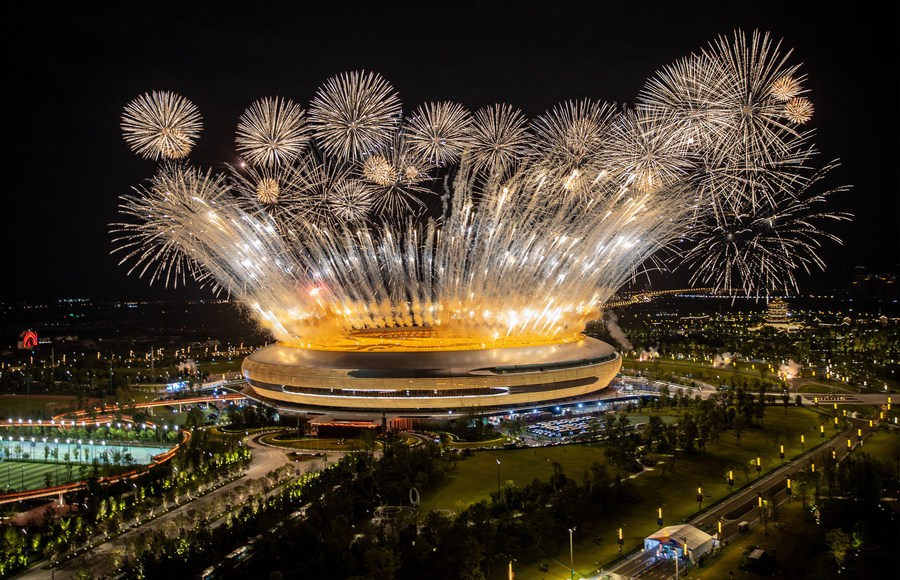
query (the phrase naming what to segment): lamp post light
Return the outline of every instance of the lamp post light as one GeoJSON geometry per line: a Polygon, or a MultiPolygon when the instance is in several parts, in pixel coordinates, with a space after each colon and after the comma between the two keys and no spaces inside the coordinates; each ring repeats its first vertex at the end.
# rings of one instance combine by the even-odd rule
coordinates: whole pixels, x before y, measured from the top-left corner
{"type": "Polygon", "coordinates": [[[805,448],[805,435],[801,435],[800,437],[801,441],[801,450],[804,450],[805,448]]]}
{"type": "Polygon", "coordinates": [[[820,425],[820,438],[824,439],[825,435],[824,424],[820,425]]]}
{"type": "Polygon", "coordinates": [[[861,428],[858,428],[857,431],[857,442],[861,445],[863,444],[862,437],[862,432],[861,428]]]}
{"type": "Polygon", "coordinates": [[[761,457],[757,457],[756,464],[756,469],[759,479],[761,476],[761,457]]]}
{"type": "Polygon", "coordinates": [[[697,492],[698,510],[699,512],[702,508],[702,503],[703,499],[702,488],[698,482],[697,492]]]}
{"type": "Polygon", "coordinates": [[[498,499],[498,503],[500,499],[501,488],[500,481],[500,467],[501,461],[500,463],[499,458],[496,459],[497,469],[497,481],[498,499]]]}
{"type": "Polygon", "coordinates": [[[574,562],[573,539],[573,533],[577,527],[573,527],[568,529],[570,538],[570,563],[571,579],[574,580],[574,576],[575,572],[574,567],[574,562]]]}
{"type": "Polygon", "coordinates": [[[618,554],[620,558],[622,554],[623,545],[624,541],[623,536],[623,528],[619,527],[621,528],[618,528],[618,535],[617,539],[618,547],[618,554]]]}
{"type": "MultiPolygon", "coordinates": [[[[682,552],[686,557],[687,551],[687,539],[683,536],[679,536],[679,538],[682,542],[682,552]]],[[[679,558],[678,551],[676,548],[675,559],[676,569],[676,573],[675,578],[678,580],[679,576],[679,558]]]]}
{"type": "Polygon", "coordinates": [[[784,461],[784,457],[785,455],[784,450],[784,446],[782,443],[780,446],[779,456],[781,460],[781,464],[783,465],[784,461]]]}
{"type": "Polygon", "coordinates": [[[733,474],[733,470],[729,470],[728,474],[727,483],[728,487],[729,485],[729,493],[733,492],[734,480],[733,474]]]}
{"type": "Polygon", "coordinates": [[[662,507],[658,507],[658,511],[657,524],[660,528],[663,527],[663,514],[662,507]]]}
{"type": "Polygon", "coordinates": [[[791,480],[792,479],[788,478],[786,480],[786,494],[788,498],[789,503],[790,503],[792,494],[792,490],[791,485],[792,485],[791,480]]]}

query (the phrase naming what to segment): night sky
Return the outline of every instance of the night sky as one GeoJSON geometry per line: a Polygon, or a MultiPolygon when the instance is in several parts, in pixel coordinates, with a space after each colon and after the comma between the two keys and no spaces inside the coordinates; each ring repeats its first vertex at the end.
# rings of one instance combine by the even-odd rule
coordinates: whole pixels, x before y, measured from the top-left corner
{"type": "Polygon", "coordinates": [[[108,224],[117,220],[118,198],[153,175],[156,163],[135,156],[122,139],[119,123],[123,105],[144,92],[163,89],[180,93],[198,105],[205,129],[190,159],[203,167],[221,167],[234,161],[234,129],[243,110],[258,97],[285,96],[307,107],[317,88],[332,75],[351,70],[377,71],[395,86],[407,113],[425,101],[454,100],[472,109],[499,102],[515,105],[531,118],[565,100],[588,98],[632,105],[645,80],[660,68],[737,29],[767,31],[794,51],[791,62],[801,63],[816,113],[812,121],[821,164],[836,158],[841,162],[831,179],[854,186],[850,192],[832,197],[831,209],[855,214],[855,221],[832,229],[846,244],[821,250],[830,268],[816,279],[844,286],[851,266],[895,272],[900,258],[900,122],[900,61],[898,5],[884,12],[864,3],[845,3],[835,11],[826,2],[586,2],[428,2],[282,2],[211,3],[209,8],[184,8],[188,2],[128,2],[101,10],[88,3],[17,3],[5,17],[6,177],[0,234],[3,260],[0,301],[33,301],[63,298],[123,299],[209,297],[207,289],[171,290],[130,275],[113,254],[108,224]]]}

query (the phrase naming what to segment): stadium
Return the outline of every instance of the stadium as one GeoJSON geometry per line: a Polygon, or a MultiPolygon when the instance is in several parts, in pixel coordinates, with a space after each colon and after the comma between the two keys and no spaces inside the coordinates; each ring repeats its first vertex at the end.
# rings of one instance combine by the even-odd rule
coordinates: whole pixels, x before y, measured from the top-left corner
{"type": "MultiPolygon", "coordinates": [[[[247,385],[243,392],[251,398],[274,406],[282,412],[333,415],[342,413],[359,417],[380,418],[385,414],[395,418],[425,418],[458,413],[484,414],[530,409],[589,396],[605,389],[621,367],[621,358],[610,344],[578,334],[567,342],[503,348],[463,348],[461,344],[450,350],[414,350],[395,340],[384,347],[384,333],[380,333],[381,346],[376,349],[319,350],[278,343],[260,349],[245,358],[242,369],[247,385]]],[[[408,329],[403,338],[409,340],[408,329]]]]}

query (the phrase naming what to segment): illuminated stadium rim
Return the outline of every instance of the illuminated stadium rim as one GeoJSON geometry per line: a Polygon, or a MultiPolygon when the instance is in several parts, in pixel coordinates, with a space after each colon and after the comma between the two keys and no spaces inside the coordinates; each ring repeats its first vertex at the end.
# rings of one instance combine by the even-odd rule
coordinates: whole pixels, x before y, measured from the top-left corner
{"type": "Polygon", "coordinates": [[[579,379],[575,379],[550,383],[540,383],[511,387],[480,387],[449,389],[434,389],[428,388],[392,390],[384,389],[337,389],[293,386],[281,384],[279,385],[267,383],[253,379],[246,380],[253,387],[261,390],[280,391],[290,395],[303,395],[338,399],[361,398],[407,399],[412,398],[429,399],[503,396],[528,393],[543,392],[589,385],[598,382],[597,377],[586,377],[579,379]]]}

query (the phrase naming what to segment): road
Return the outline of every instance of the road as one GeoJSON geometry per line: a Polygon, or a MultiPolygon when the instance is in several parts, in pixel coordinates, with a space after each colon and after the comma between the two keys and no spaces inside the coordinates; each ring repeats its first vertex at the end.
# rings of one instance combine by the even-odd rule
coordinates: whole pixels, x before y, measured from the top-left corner
{"type": "MultiPolygon", "coordinates": [[[[136,527],[131,527],[136,521],[125,522],[124,526],[129,526],[127,531],[112,540],[96,545],[103,538],[97,535],[94,542],[96,547],[51,569],[47,560],[40,562],[28,570],[14,577],[22,580],[64,579],[75,578],[81,568],[87,567],[91,569],[95,577],[111,576],[115,573],[112,554],[113,550],[123,550],[126,544],[138,537],[145,531],[167,525],[171,522],[180,527],[188,510],[195,510],[201,514],[205,506],[213,503],[224,504],[224,494],[251,480],[260,478],[286,464],[290,461],[285,452],[277,448],[263,445],[252,439],[246,442],[251,447],[252,459],[249,468],[243,476],[204,496],[190,501],[185,497],[179,498],[180,506],[164,515],[136,527]]],[[[324,458],[298,464],[298,468],[306,471],[323,468],[324,458]]],[[[335,461],[338,454],[330,453],[335,461]]]]}
{"type": "MultiPolygon", "coordinates": [[[[722,520],[722,537],[727,544],[741,533],[737,525],[746,520],[752,528],[761,523],[757,509],[760,496],[766,498],[772,490],[776,491],[776,500],[780,503],[788,499],[785,491],[787,477],[809,468],[810,459],[834,449],[838,462],[852,452],[846,443],[849,437],[855,451],[860,445],[857,441],[857,429],[862,429],[863,440],[872,433],[867,421],[850,419],[850,427],[823,445],[805,453],[763,476],[756,482],[734,493],[686,522],[701,529],[706,527],[715,534],[718,520],[722,520]]],[[[624,560],[592,578],[604,578],[621,579],[638,577],[643,578],[667,579],[675,576],[674,562],[666,561],[654,566],[654,556],[640,549],[625,556],[624,560]],[[648,567],[652,568],[643,573],[648,567]]],[[[665,525],[675,525],[674,521],[665,525]]]]}

